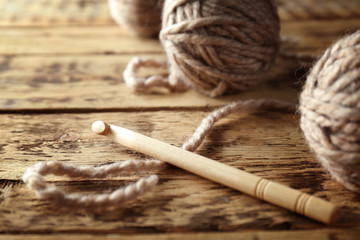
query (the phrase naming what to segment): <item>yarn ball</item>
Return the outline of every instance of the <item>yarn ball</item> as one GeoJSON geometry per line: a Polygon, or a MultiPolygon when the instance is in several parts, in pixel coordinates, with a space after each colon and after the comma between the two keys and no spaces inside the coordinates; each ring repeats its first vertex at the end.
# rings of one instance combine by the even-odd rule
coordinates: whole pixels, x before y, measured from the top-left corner
{"type": "Polygon", "coordinates": [[[160,31],[161,27],[161,12],[163,0],[108,0],[109,3],[110,13],[113,19],[121,26],[128,31],[138,36],[145,37],[157,37],[160,31]]]}
{"type": "Polygon", "coordinates": [[[351,190],[359,192],[360,188],[360,30],[353,34],[343,38],[330,47],[316,63],[308,76],[304,89],[300,97],[300,104],[299,108],[301,115],[300,126],[311,149],[316,155],[322,165],[332,176],[346,187],[351,190]]]}
{"type": "Polygon", "coordinates": [[[177,81],[183,81],[192,88],[209,96],[214,97],[236,90],[246,90],[258,83],[264,74],[269,70],[277,55],[280,43],[279,32],[280,28],[276,5],[273,0],[260,0],[256,1],[248,0],[165,0],[162,18],[162,29],[160,33],[160,38],[168,57],[169,65],[169,82],[175,86],[177,81]]]}

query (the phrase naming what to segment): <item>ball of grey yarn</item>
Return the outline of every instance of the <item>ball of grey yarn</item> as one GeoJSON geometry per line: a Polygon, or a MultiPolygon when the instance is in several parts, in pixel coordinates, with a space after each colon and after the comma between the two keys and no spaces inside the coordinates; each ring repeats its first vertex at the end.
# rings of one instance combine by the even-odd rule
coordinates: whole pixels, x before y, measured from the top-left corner
{"type": "Polygon", "coordinates": [[[125,29],[129,32],[135,35],[142,37],[157,37],[161,28],[161,12],[163,0],[108,0],[111,15],[116,22],[125,29]]]}
{"type": "Polygon", "coordinates": [[[168,57],[170,73],[169,78],[170,82],[183,81],[196,90],[212,97],[216,97],[228,92],[248,89],[258,83],[274,62],[279,48],[279,20],[275,3],[271,0],[260,0],[256,1],[248,0],[166,0],[163,7],[162,26],[160,38],[168,57]]]}
{"type": "Polygon", "coordinates": [[[304,89],[300,97],[300,109],[301,115],[300,126],[311,149],[323,166],[332,176],[350,190],[360,192],[360,30],[353,34],[343,38],[330,47],[316,63],[308,76],[304,89]]]}

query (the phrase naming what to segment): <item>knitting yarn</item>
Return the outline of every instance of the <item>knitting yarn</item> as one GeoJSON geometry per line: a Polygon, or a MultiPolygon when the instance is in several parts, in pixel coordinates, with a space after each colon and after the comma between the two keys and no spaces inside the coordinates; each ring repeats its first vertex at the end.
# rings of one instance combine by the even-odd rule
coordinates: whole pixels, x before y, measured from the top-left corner
{"type": "MultiPolygon", "coordinates": [[[[67,193],[60,189],[54,186],[48,186],[43,177],[47,175],[64,176],[71,178],[104,178],[119,175],[131,171],[141,172],[144,171],[158,170],[164,167],[164,162],[157,160],[127,160],[106,165],[96,166],[77,166],[58,161],[40,162],[28,168],[23,176],[23,180],[27,187],[35,192],[37,197],[41,199],[53,201],[59,205],[74,210],[84,210],[90,212],[98,212],[111,210],[126,206],[130,202],[153,189],[158,182],[158,177],[154,175],[140,178],[137,182],[124,187],[119,188],[110,193],[84,195],[75,193],[67,193]]],[[[183,149],[193,152],[197,149],[211,130],[216,122],[225,117],[233,113],[251,113],[270,109],[274,111],[291,112],[295,112],[295,105],[293,104],[271,99],[255,99],[251,100],[235,102],[215,110],[203,119],[201,123],[190,138],[182,145],[183,149]]]]}
{"type": "Polygon", "coordinates": [[[183,81],[196,90],[212,97],[216,97],[235,90],[245,90],[259,82],[263,75],[269,70],[275,59],[278,52],[280,43],[279,30],[279,20],[276,6],[273,0],[260,0],[256,1],[248,0],[166,0],[163,7],[162,24],[162,29],[160,33],[160,39],[168,56],[169,66],[169,83],[176,86],[178,81],[183,81]]]}
{"type": "Polygon", "coordinates": [[[136,35],[143,37],[153,37],[158,36],[159,32],[161,28],[161,16],[162,0],[108,0],[109,4],[110,13],[113,18],[117,23],[128,31],[136,35]]]}
{"type": "Polygon", "coordinates": [[[326,170],[337,180],[350,190],[360,192],[360,30],[333,44],[317,62],[314,66],[309,75],[303,91],[300,97],[301,128],[310,147],[326,170]]]}
{"type": "Polygon", "coordinates": [[[137,182],[117,189],[110,193],[83,195],[76,193],[67,193],[60,189],[54,186],[48,186],[42,177],[47,175],[64,176],[72,178],[107,178],[105,177],[120,175],[125,172],[152,170],[161,168],[164,164],[160,161],[156,160],[149,160],[145,161],[137,160],[126,160],[128,161],[118,162],[102,166],[76,166],[71,164],[67,164],[59,161],[39,162],[32,167],[28,168],[23,176],[23,180],[30,190],[34,190],[38,198],[50,200],[63,207],[71,208],[75,210],[85,210],[91,212],[98,212],[116,209],[123,206],[154,188],[158,181],[158,177],[154,175],[140,178],[137,182]]]}

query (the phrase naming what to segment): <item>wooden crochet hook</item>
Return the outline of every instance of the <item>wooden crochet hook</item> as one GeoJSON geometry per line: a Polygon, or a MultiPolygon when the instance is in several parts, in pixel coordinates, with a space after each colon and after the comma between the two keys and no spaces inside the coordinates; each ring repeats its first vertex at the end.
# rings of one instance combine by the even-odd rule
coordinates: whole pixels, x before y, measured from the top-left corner
{"type": "Polygon", "coordinates": [[[311,218],[327,224],[331,224],[335,222],[339,214],[339,207],[329,202],[283,185],[257,176],[188,151],[118,126],[108,124],[102,121],[95,121],[92,126],[92,131],[98,134],[107,136],[111,138],[115,141],[125,146],[171,164],[188,171],[213,181],[235,189],[252,196],[311,218]]]}

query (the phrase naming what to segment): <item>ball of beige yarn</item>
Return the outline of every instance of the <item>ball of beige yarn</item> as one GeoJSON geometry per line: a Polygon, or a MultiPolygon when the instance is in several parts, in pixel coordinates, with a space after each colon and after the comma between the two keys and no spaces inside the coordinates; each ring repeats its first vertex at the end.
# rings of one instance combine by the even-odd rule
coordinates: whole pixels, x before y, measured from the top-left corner
{"type": "Polygon", "coordinates": [[[108,0],[111,15],[116,22],[121,26],[127,30],[135,35],[143,37],[157,37],[161,28],[161,12],[163,0],[108,0]]]}
{"type": "Polygon", "coordinates": [[[160,38],[168,56],[170,67],[169,79],[174,86],[176,81],[183,81],[195,89],[207,95],[214,97],[236,90],[246,90],[258,82],[274,62],[279,48],[279,21],[276,7],[273,0],[260,0],[256,1],[250,0],[166,0],[163,9],[162,29],[160,33],[160,38]]]}
{"type": "Polygon", "coordinates": [[[360,31],[353,34],[342,39],[337,42],[327,50],[314,66],[306,81],[305,87],[300,97],[301,127],[308,143],[313,152],[314,152],[324,168],[337,180],[350,190],[356,191],[360,192],[360,31]]]}

